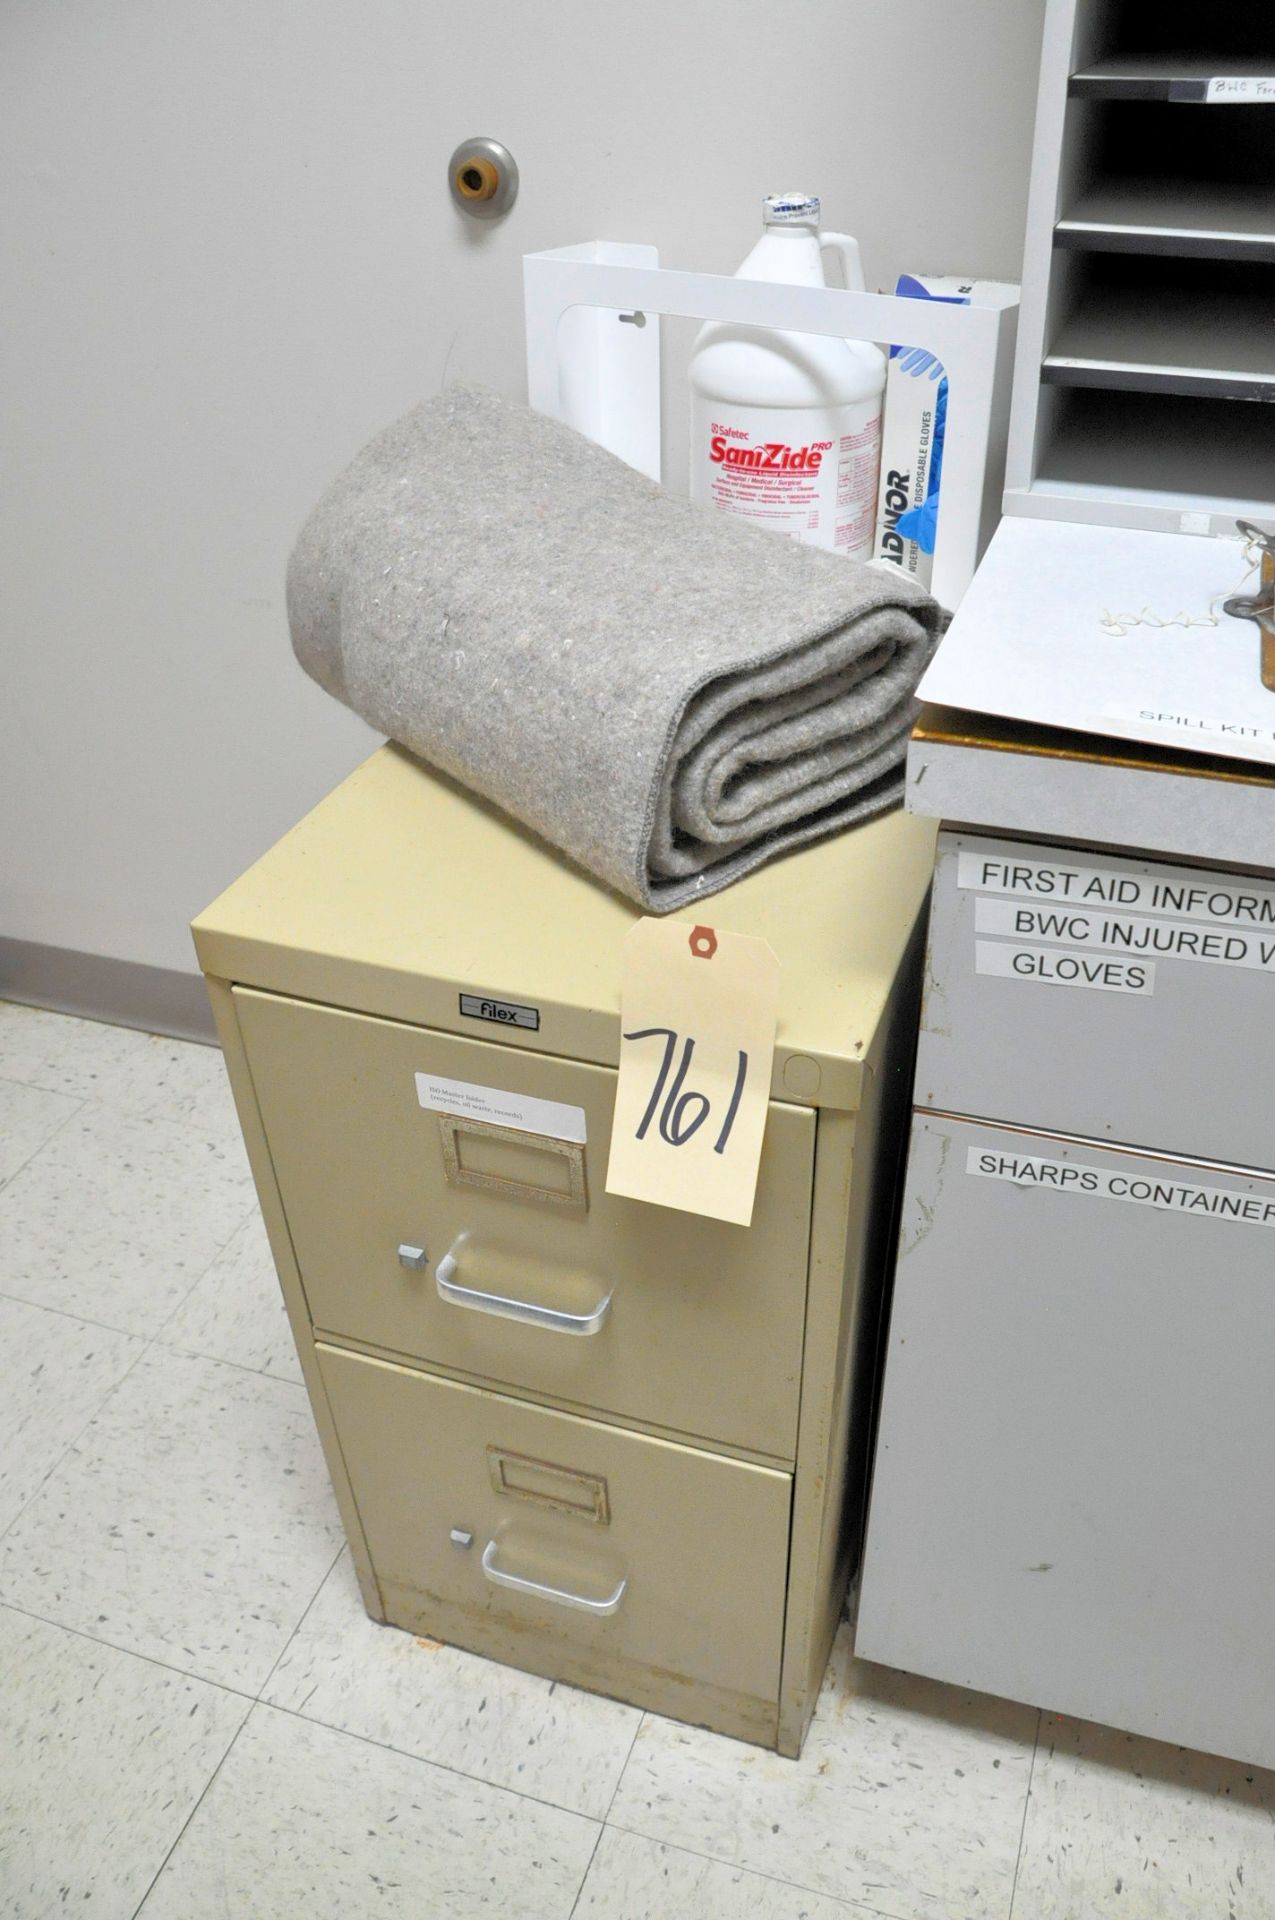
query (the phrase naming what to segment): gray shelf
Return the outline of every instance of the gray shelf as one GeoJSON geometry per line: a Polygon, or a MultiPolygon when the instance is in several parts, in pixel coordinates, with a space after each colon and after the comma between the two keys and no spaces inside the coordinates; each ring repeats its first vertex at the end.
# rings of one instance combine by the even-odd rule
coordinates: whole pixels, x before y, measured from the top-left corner
{"type": "Polygon", "coordinates": [[[1275,84],[1275,57],[1169,54],[1142,55],[1122,54],[1090,63],[1070,76],[1068,90],[1071,97],[1105,100],[1169,100],[1187,102],[1204,102],[1209,79],[1217,77],[1269,77],[1275,84]]]}
{"type": "Polygon", "coordinates": [[[1144,282],[1126,273],[1121,280],[1100,280],[1080,286],[1071,312],[1056,329],[1041,374],[1046,383],[1275,402],[1275,287],[1262,287],[1259,276],[1242,276],[1229,286],[1213,287],[1199,268],[1183,267],[1180,283],[1149,272],[1144,282]]]}
{"type": "Polygon", "coordinates": [[[1167,175],[1100,181],[1078,197],[1055,229],[1056,245],[1087,250],[1275,262],[1275,191],[1264,186],[1178,179],[1167,175]]]}
{"type": "Polygon", "coordinates": [[[1040,448],[1036,487],[1066,495],[1177,507],[1187,504],[1239,515],[1262,510],[1271,498],[1275,459],[1275,408],[1201,399],[1083,391],[1057,395],[1058,410],[1040,448]]]}

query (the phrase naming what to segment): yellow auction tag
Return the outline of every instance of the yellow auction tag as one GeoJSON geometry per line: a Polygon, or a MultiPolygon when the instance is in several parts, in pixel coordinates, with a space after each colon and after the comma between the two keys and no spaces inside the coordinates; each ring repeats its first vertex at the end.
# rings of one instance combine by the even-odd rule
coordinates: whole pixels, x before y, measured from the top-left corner
{"type": "Polygon", "coordinates": [[[620,1065],[606,1191],[746,1226],[751,1220],[768,1105],[776,1027],[780,968],[773,950],[762,939],[681,921],[644,918],[635,923],[625,940],[622,977],[620,1065]]]}

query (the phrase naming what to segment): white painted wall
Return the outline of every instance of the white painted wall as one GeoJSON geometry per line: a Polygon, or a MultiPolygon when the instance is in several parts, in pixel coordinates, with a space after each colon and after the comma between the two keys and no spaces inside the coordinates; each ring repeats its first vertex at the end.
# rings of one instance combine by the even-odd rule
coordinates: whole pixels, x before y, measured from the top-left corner
{"type": "MultiPolygon", "coordinates": [[[[753,241],[762,194],[794,186],[822,193],[828,223],[860,234],[870,281],[885,285],[902,268],[1018,277],[1043,0],[492,0],[471,8],[403,0],[7,0],[0,16],[0,360],[4,369],[0,424],[0,935],[193,971],[186,921],[367,752],[373,737],[296,669],[287,644],[281,583],[292,536],[325,483],[375,429],[455,375],[523,393],[519,259],[526,250],[594,237],[654,240],[668,264],[731,272],[753,241]],[[443,168],[455,143],[480,132],[505,140],[523,171],[519,205],[498,227],[466,222],[450,205],[443,168]]],[[[679,400],[689,328],[669,328],[667,391],[679,400]]],[[[680,476],[684,442],[675,419],[667,435],[680,476]]]]}

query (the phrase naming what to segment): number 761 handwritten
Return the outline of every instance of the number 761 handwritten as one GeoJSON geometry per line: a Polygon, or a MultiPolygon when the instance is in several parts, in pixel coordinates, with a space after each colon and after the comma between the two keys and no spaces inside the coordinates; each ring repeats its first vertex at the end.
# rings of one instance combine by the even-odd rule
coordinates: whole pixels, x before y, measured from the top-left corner
{"type": "MultiPolygon", "coordinates": [[[[667,1083],[680,1036],[676,1030],[662,1026],[626,1032],[622,1037],[629,1042],[662,1036],[664,1043],[662,1059],[646,1108],[634,1136],[639,1140],[644,1139],[663,1097],[658,1126],[659,1136],[672,1146],[680,1147],[689,1141],[708,1117],[711,1106],[709,1098],[699,1091],[682,1090],[695,1049],[695,1039],[687,1036],[683,1044],[681,1058],[671,1084],[667,1083]]],[[[738,1068],[726,1115],[713,1148],[718,1155],[724,1152],[735,1120],[747,1076],[748,1055],[742,1048],[738,1053],[738,1068]]]]}

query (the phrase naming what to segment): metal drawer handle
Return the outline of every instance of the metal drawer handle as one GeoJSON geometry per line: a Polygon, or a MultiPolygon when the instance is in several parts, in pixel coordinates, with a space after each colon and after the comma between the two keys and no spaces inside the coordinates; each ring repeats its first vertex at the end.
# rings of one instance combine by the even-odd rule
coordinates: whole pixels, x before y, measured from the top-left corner
{"type": "Polygon", "coordinates": [[[438,1297],[449,1303],[551,1330],[578,1336],[594,1335],[601,1329],[610,1312],[612,1296],[609,1292],[591,1312],[582,1315],[565,1312],[462,1285],[457,1281],[458,1263],[453,1252],[449,1252],[438,1261],[435,1276],[438,1297]]]}
{"type": "Polygon", "coordinates": [[[600,1617],[615,1615],[621,1604],[627,1587],[627,1577],[622,1578],[612,1594],[603,1600],[593,1600],[566,1590],[556,1588],[503,1571],[495,1563],[498,1542],[493,1537],[484,1549],[481,1559],[481,1567],[486,1578],[494,1584],[600,1617]]]}

